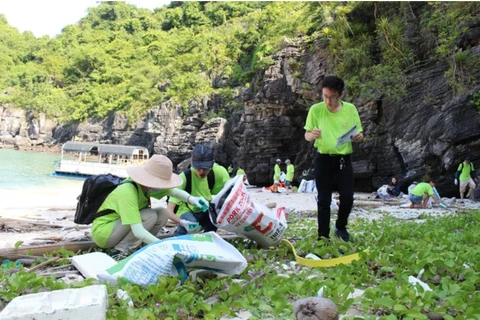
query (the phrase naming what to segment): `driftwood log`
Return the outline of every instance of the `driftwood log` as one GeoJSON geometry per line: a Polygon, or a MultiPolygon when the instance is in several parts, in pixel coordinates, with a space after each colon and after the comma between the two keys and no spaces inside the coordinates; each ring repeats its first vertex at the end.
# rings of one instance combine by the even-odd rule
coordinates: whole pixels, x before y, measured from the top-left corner
{"type": "MultiPolygon", "coordinates": [[[[60,249],[63,248],[67,250],[75,252],[84,251],[89,251],[97,245],[92,241],[80,241],[78,242],[61,242],[53,244],[49,244],[29,246],[21,246],[17,248],[8,248],[0,249],[0,263],[5,260],[9,260],[13,261],[24,258],[29,259],[41,258],[44,259],[42,256],[45,254],[51,253],[60,249]]],[[[230,240],[240,238],[244,238],[243,236],[234,234],[220,234],[221,237],[226,240],[230,240]]],[[[162,239],[168,238],[173,236],[173,232],[166,234],[161,234],[157,235],[157,238],[162,239]]]]}
{"type": "Polygon", "coordinates": [[[337,306],[330,300],[325,298],[315,297],[306,298],[297,300],[294,304],[294,314],[297,320],[339,320],[339,315],[337,306]]]}
{"type": "Polygon", "coordinates": [[[12,260],[14,259],[9,259],[15,257],[14,255],[21,255],[26,256],[24,258],[33,258],[27,255],[38,256],[42,256],[49,253],[56,251],[62,248],[66,250],[77,252],[79,250],[84,251],[89,250],[92,246],[96,246],[93,241],[82,241],[80,242],[62,242],[54,244],[50,244],[31,246],[21,246],[17,248],[8,248],[0,249],[0,263],[7,259],[12,260]]]}

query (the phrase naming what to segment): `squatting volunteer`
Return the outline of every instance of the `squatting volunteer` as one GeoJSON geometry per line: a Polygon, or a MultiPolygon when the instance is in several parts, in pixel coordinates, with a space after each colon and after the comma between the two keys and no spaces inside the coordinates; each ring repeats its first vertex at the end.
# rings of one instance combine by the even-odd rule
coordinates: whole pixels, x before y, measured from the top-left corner
{"type": "MultiPolygon", "coordinates": [[[[191,158],[192,168],[185,171],[180,174],[182,182],[178,189],[184,190],[191,194],[211,201],[213,195],[219,193],[230,178],[226,169],[221,165],[214,166],[214,153],[212,148],[202,144],[194,147],[191,158]],[[209,185],[213,180],[213,186],[209,185]]],[[[181,219],[199,223],[205,232],[218,230],[210,220],[208,212],[208,206],[202,207],[190,206],[184,200],[173,197],[171,197],[167,206],[170,211],[174,212],[177,207],[176,213],[181,219]]],[[[176,230],[174,234],[176,236],[186,234],[187,230],[184,226],[180,225],[176,230]]]]}
{"type": "Polygon", "coordinates": [[[315,104],[309,110],[304,128],[306,130],[305,137],[306,141],[315,141],[314,146],[318,151],[315,158],[315,176],[318,195],[317,207],[318,211],[318,239],[330,239],[330,208],[333,185],[337,184],[340,197],[340,202],[336,224],[335,235],[345,241],[349,241],[350,236],[346,228],[353,203],[353,194],[354,178],[351,157],[353,151],[352,142],[360,142],[364,140],[363,130],[358,111],[354,105],[340,100],[344,92],[344,80],[335,76],[326,76],[322,82],[322,88],[323,102],[315,104]],[[355,126],[357,133],[348,138],[346,143],[339,145],[339,138],[355,126]]]}
{"type": "Polygon", "coordinates": [[[431,179],[427,179],[427,182],[422,182],[417,184],[411,191],[409,199],[411,200],[410,208],[414,208],[416,204],[421,208],[431,207],[429,200],[431,198],[438,204],[444,208],[448,207],[436,196],[433,188],[435,187],[435,181],[431,179]]]}
{"type": "Polygon", "coordinates": [[[159,231],[167,222],[168,218],[191,231],[196,231],[200,229],[199,225],[186,220],[182,220],[162,207],[150,208],[150,197],[160,199],[166,196],[174,196],[188,202],[193,206],[208,206],[206,199],[199,197],[193,197],[186,192],[175,188],[182,183],[181,178],[172,172],[173,166],[171,160],[161,155],[153,155],[148,161],[141,165],[128,167],[126,172],[131,176],[110,193],[97,211],[111,210],[112,213],[96,218],[92,226],[92,236],[95,243],[102,248],[114,248],[119,254],[128,255],[139,247],[143,241],[147,244],[157,240],[156,236],[159,231]]]}

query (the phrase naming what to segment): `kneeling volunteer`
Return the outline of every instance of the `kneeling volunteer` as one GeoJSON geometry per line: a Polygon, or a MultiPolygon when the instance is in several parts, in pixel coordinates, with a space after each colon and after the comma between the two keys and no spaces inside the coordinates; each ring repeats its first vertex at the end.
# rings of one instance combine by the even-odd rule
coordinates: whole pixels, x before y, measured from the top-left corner
{"type": "Polygon", "coordinates": [[[182,190],[175,189],[182,184],[182,180],[178,175],[173,173],[173,166],[170,159],[161,155],[154,155],[147,162],[141,165],[127,168],[127,173],[131,176],[110,193],[100,207],[98,212],[109,209],[115,212],[94,219],[92,227],[92,236],[95,243],[101,248],[113,248],[124,254],[129,254],[138,248],[142,242],[147,244],[157,240],[156,235],[167,222],[169,218],[191,232],[200,231],[200,224],[181,219],[164,207],[150,208],[150,197],[160,199],[166,196],[172,196],[199,207],[208,206],[208,202],[203,197],[194,197],[182,190]]]}

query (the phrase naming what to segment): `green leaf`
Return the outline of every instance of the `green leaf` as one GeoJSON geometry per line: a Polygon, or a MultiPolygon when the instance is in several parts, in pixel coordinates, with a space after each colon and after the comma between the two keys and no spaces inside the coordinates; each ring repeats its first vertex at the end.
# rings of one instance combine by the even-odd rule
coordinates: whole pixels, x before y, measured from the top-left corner
{"type": "Polygon", "coordinates": [[[298,281],[300,282],[296,282],[295,285],[296,292],[299,292],[304,284],[304,282],[302,281],[298,281]]]}
{"type": "Polygon", "coordinates": [[[407,309],[404,305],[396,304],[393,306],[393,310],[396,311],[400,311],[407,310],[407,309]]]}
{"type": "Polygon", "coordinates": [[[393,299],[390,297],[381,297],[383,298],[376,299],[375,302],[376,305],[384,307],[391,308],[393,307],[395,303],[393,299]]]}
{"type": "Polygon", "coordinates": [[[25,242],[23,241],[19,240],[21,241],[17,241],[14,245],[15,249],[17,249],[25,242]]]}
{"type": "Polygon", "coordinates": [[[262,302],[259,306],[259,310],[263,312],[272,312],[273,309],[272,308],[270,305],[263,303],[262,302]]]}
{"type": "Polygon", "coordinates": [[[445,265],[451,268],[455,265],[455,261],[453,260],[447,260],[443,262],[445,263],[445,265]]]}

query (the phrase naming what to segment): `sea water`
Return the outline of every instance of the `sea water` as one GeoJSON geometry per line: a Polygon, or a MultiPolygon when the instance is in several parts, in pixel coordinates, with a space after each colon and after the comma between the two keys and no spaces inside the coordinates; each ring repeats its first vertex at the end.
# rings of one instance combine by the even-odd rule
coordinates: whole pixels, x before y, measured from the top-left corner
{"type": "Polygon", "coordinates": [[[83,180],[63,178],[53,177],[51,175],[54,170],[55,162],[60,161],[60,153],[56,154],[25,151],[21,151],[10,149],[0,149],[0,189],[22,189],[43,188],[69,186],[77,185],[81,188],[83,180]]]}

